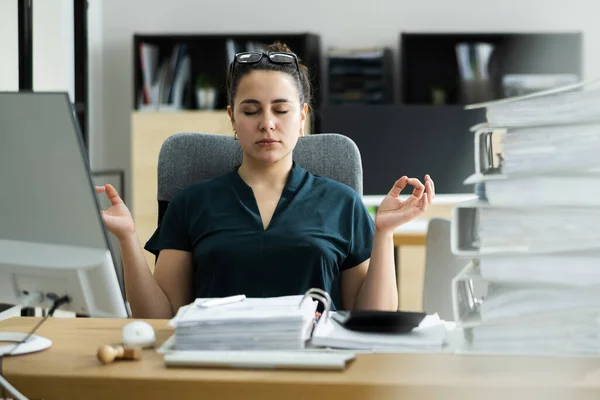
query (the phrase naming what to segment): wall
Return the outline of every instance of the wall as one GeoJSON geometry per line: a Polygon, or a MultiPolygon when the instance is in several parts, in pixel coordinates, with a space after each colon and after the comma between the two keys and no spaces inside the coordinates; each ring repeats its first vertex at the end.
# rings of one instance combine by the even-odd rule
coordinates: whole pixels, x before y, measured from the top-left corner
{"type": "Polygon", "coordinates": [[[93,138],[96,147],[91,149],[98,166],[129,169],[129,135],[132,98],[132,37],[133,33],[184,32],[188,33],[217,32],[284,31],[289,32],[308,31],[321,34],[323,50],[331,46],[345,47],[383,45],[397,48],[399,33],[405,31],[582,31],[585,35],[584,51],[586,55],[584,73],[587,78],[600,74],[600,51],[600,27],[595,16],[600,14],[600,3],[595,0],[423,0],[419,1],[395,0],[350,1],[346,0],[309,0],[290,2],[275,0],[248,1],[244,0],[215,1],[181,0],[165,2],[161,0],[103,0],[102,33],[102,74],[90,77],[101,82],[103,115],[97,118],[105,122],[101,138],[93,138]]]}
{"type": "MultiPolygon", "coordinates": [[[[73,6],[73,0],[34,0],[34,10],[32,18],[33,34],[33,88],[37,91],[67,91],[73,100],[74,92],[74,71],[73,6]]],[[[1,0],[0,5],[0,90],[7,91],[19,91],[18,58],[18,0],[1,0]]]]}
{"type": "MultiPolygon", "coordinates": [[[[330,46],[348,47],[381,45],[397,48],[400,31],[548,31],[581,30],[585,33],[584,54],[584,73],[586,78],[597,77],[600,66],[600,26],[595,19],[600,10],[600,3],[594,0],[451,0],[423,0],[419,1],[393,0],[352,1],[342,0],[307,0],[292,3],[279,0],[263,0],[256,2],[233,0],[222,2],[203,0],[174,0],[167,2],[160,0],[89,0],[90,141],[92,169],[119,168],[127,171],[127,188],[130,194],[130,116],[132,100],[132,34],[137,33],[176,32],[214,32],[285,31],[290,32],[309,31],[321,34],[323,50],[330,46]]],[[[34,0],[37,7],[45,9],[35,17],[43,27],[36,30],[36,48],[35,87],[70,89],[69,75],[72,62],[64,52],[68,52],[72,37],[68,38],[70,0],[34,0]],[[39,56],[43,54],[63,54],[58,60],[39,56]]],[[[0,90],[18,90],[17,25],[17,1],[1,0],[0,5],[0,90]]]]}
{"type": "Polygon", "coordinates": [[[16,91],[19,89],[18,60],[18,5],[17,1],[0,1],[0,91],[16,91]]]}

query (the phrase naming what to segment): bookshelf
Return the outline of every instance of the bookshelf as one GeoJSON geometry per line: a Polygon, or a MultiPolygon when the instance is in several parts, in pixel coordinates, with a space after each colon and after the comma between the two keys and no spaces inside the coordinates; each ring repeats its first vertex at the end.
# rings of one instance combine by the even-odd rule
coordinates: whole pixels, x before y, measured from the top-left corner
{"type": "MultiPolygon", "coordinates": [[[[313,107],[318,110],[320,103],[321,58],[320,51],[320,36],[309,33],[263,33],[241,34],[235,34],[135,34],[133,38],[134,70],[133,88],[134,92],[133,110],[152,109],[156,107],[144,105],[140,98],[144,84],[144,76],[140,54],[140,45],[149,45],[155,53],[157,64],[155,75],[158,80],[161,66],[165,63],[177,63],[178,56],[174,55],[176,46],[180,46],[182,54],[181,58],[189,57],[189,75],[183,86],[182,102],[180,107],[169,107],[169,100],[173,100],[171,93],[168,97],[166,106],[158,107],[169,111],[192,110],[200,110],[199,103],[195,93],[196,84],[200,79],[216,89],[214,110],[226,110],[226,75],[232,55],[237,52],[260,49],[262,45],[266,45],[278,41],[286,43],[302,60],[309,69],[312,78],[313,94],[313,107]]],[[[317,112],[314,122],[315,126],[319,124],[317,112]]]]}
{"type": "Polygon", "coordinates": [[[503,79],[511,76],[521,80],[521,85],[527,85],[527,81],[545,76],[548,85],[558,81],[557,75],[569,75],[578,80],[582,79],[583,49],[582,51],[583,36],[581,32],[481,33],[401,33],[399,58],[400,70],[399,82],[402,104],[464,104],[501,98],[518,93],[506,94],[503,79]],[[468,60],[472,63],[477,63],[477,50],[473,46],[482,43],[489,44],[491,51],[485,71],[486,81],[481,89],[486,93],[475,93],[477,88],[465,86],[462,78],[461,61],[468,60]],[[470,52],[470,57],[461,60],[457,53],[457,48],[459,44],[472,46],[465,51],[470,52]],[[474,91],[469,95],[469,89],[474,91]],[[442,102],[440,97],[446,98],[442,102]]]}
{"type": "Polygon", "coordinates": [[[328,56],[328,83],[327,104],[355,104],[359,105],[376,104],[390,104],[394,102],[394,89],[393,58],[391,48],[373,48],[371,49],[354,49],[342,50],[330,49],[328,56]]]}

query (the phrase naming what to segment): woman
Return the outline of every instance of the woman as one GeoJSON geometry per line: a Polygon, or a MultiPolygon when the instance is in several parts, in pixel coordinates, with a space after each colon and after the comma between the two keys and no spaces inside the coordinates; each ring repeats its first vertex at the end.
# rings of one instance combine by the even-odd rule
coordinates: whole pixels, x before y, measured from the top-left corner
{"type": "Polygon", "coordinates": [[[144,248],[158,255],[153,276],[146,263],[130,212],[112,186],[98,187],[97,193],[106,192],[113,205],[102,213],[107,229],[120,240],[128,299],[134,316],[140,318],[172,318],[179,308],[199,297],[219,297],[242,294],[252,298],[299,294],[314,286],[331,292],[333,282],[339,280],[343,304],[335,306],[346,309],[396,310],[398,305],[393,246],[393,229],[421,214],[434,198],[434,185],[429,176],[425,176],[425,185],[415,178],[400,177],[383,200],[373,221],[356,192],[343,184],[310,174],[291,159],[293,150],[303,133],[310,102],[310,86],[307,70],[287,46],[276,42],[261,53],[243,53],[236,56],[228,75],[228,112],[236,139],[242,148],[243,159],[239,168],[226,175],[196,184],[176,195],[169,206],[161,224],[144,248]],[[408,184],[414,187],[412,195],[404,202],[397,197],[408,184]]]}

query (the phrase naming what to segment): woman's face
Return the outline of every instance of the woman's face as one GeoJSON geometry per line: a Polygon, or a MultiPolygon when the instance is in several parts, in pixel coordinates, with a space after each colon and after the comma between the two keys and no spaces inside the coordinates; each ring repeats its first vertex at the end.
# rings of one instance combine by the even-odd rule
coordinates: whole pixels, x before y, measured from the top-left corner
{"type": "Polygon", "coordinates": [[[245,75],[239,82],[234,100],[234,112],[228,107],[228,112],[242,148],[245,155],[262,164],[269,164],[280,161],[291,154],[304,128],[307,111],[307,105],[299,103],[299,93],[293,78],[284,72],[257,70],[245,75]]]}

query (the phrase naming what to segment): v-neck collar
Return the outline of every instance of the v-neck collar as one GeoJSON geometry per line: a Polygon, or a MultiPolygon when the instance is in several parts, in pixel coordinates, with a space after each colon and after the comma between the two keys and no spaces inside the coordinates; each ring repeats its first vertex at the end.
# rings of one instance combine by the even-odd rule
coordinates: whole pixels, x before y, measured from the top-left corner
{"type": "MultiPolygon", "coordinates": [[[[291,172],[289,176],[282,192],[282,197],[288,197],[294,194],[302,182],[307,172],[304,168],[299,165],[296,161],[293,161],[291,172]]],[[[248,193],[253,200],[254,199],[254,195],[250,186],[243,180],[238,171],[239,166],[231,172],[232,180],[239,194],[247,199],[248,193]]]]}
{"type": "Polygon", "coordinates": [[[253,213],[256,214],[257,221],[263,232],[268,231],[277,219],[278,215],[286,208],[289,202],[293,197],[302,183],[307,173],[305,169],[300,166],[294,161],[286,183],[282,192],[280,198],[267,227],[265,228],[262,222],[262,218],[252,189],[241,177],[238,172],[239,166],[234,169],[231,174],[233,184],[235,189],[245,206],[251,208],[253,213]]]}

